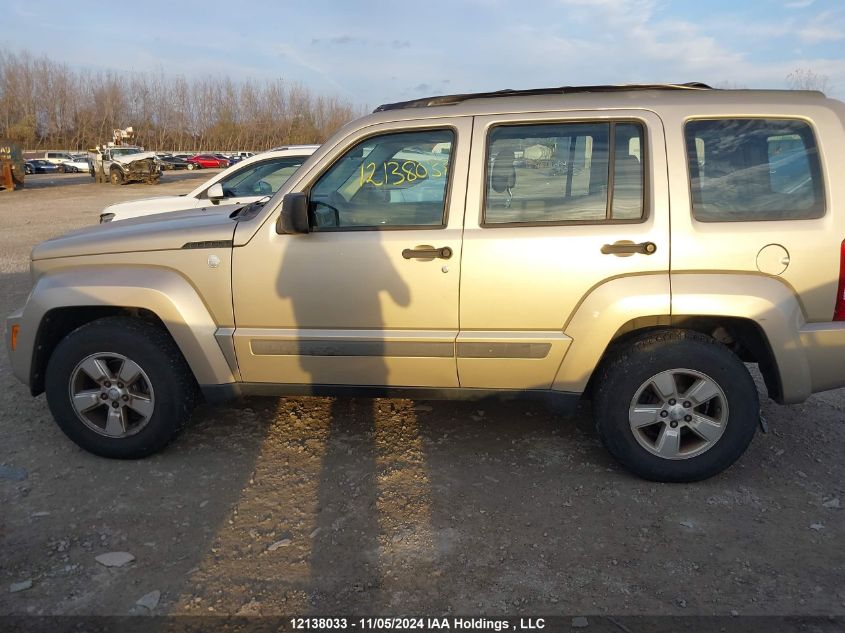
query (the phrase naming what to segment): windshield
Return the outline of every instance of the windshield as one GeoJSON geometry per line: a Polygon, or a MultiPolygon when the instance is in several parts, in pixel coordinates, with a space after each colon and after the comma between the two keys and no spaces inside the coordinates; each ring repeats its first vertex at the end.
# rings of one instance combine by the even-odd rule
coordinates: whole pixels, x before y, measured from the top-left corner
{"type": "Polygon", "coordinates": [[[220,181],[226,197],[231,197],[275,194],[295,171],[300,167],[307,157],[303,156],[286,156],[256,163],[225,178],[220,181]]]}
{"type": "Polygon", "coordinates": [[[112,156],[121,156],[135,154],[140,153],[140,149],[136,148],[117,148],[112,150],[112,156]]]}

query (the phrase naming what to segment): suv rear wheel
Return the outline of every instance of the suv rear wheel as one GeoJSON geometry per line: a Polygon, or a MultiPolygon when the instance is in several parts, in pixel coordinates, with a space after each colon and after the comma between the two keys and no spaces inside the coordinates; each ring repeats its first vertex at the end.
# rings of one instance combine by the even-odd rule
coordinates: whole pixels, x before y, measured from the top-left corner
{"type": "Polygon", "coordinates": [[[48,404],[55,419],[66,435],[81,447],[97,455],[114,458],[141,458],[161,450],[174,438],[189,418],[196,392],[193,378],[179,350],[167,333],[154,325],[130,317],[109,317],[86,324],[73,331],[59,343],[48,362],[45,385],[48,404]]]}
{"type": "Polygon", "coordinates": [[[701,480],[717,474],[731,465],[741,456],[754,436],[759,420],[759,399],[756,386],[745,366],[731,351],[713,339],[699,333],[685,330],[659,330],[628,341],[601,365],[594,405],[594,415],[599,435],[609,452],[627,469],[646,479],[668,482],[685,482],[701,480]]]}

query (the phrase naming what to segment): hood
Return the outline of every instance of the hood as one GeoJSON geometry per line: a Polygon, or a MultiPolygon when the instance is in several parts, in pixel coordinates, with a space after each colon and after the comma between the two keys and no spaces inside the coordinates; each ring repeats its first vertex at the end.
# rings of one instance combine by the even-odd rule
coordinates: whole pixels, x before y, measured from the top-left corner
{"type": "Polygon", "coordinates": [[[140,218],[100,224],[68,233],[62,236],[45,241],[35,246],[31,256],[33,260],[98,254],[182,249],[186,244],[200,242],[231,242],[236,224],[229,216],[239,205],[222,205],[200,215],[193,211],[175,212],[146,216],[140,218]]]}
{"type": "Polygon", "coordinates": [[[151,151],[145,152],[138,153],[119,156],[113,156],[112,159],[114,161],[126,165],[138,160],[143,160],[151,158],[156,158],[156,153],[151,151]]]}

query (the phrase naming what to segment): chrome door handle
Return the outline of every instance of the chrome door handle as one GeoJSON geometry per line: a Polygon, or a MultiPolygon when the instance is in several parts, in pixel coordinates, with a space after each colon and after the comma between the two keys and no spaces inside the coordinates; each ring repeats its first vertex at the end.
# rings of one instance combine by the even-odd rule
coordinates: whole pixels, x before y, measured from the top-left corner
{"type": "Polygon", "coordinates": [[[447,259],[451,258],[453,252],[450,247],[445,247],[437,248],[430,246],[419,246],[413,249],[403,249],[402,254],[403,258],[408,259],[416,258],[421,259],[432,259],[436,258],[447,259]]]}
{"type": "Polygon", "coordinates": [[[606,244],[602,246],[601,251],[604,254],[623,255],[636,254],[652,255],[657,249],[656,245],[652,242],[635,243],[619,241],[612,244],[606,244]]]}

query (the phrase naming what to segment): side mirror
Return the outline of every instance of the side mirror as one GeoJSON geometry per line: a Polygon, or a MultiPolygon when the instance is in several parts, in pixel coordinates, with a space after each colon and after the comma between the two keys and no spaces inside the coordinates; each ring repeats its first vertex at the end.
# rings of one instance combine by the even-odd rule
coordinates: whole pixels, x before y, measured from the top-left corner
{"type": "Polygon", "coordinates": [[[225,198],[225,196],[222,185],[220,183],[216,183],[207,189],[206,194],[208,199],[214,202],[221,200],[225,198]]]}
{"type": "Polygon", "coordinates": [[[266,180],[261,180],[255,184],[253,188],[255,193],[263,195],[272,195],[273,193],[272,187],[266,180]]]}
{"type": "Polygon", "coordinates": [[[276,232],[280,234],[304,234],[310,232],[310,228],[308,214],[308,199],[306,193],[290,193],[283,196],[281,212],[276,224],[276,232]]]}

